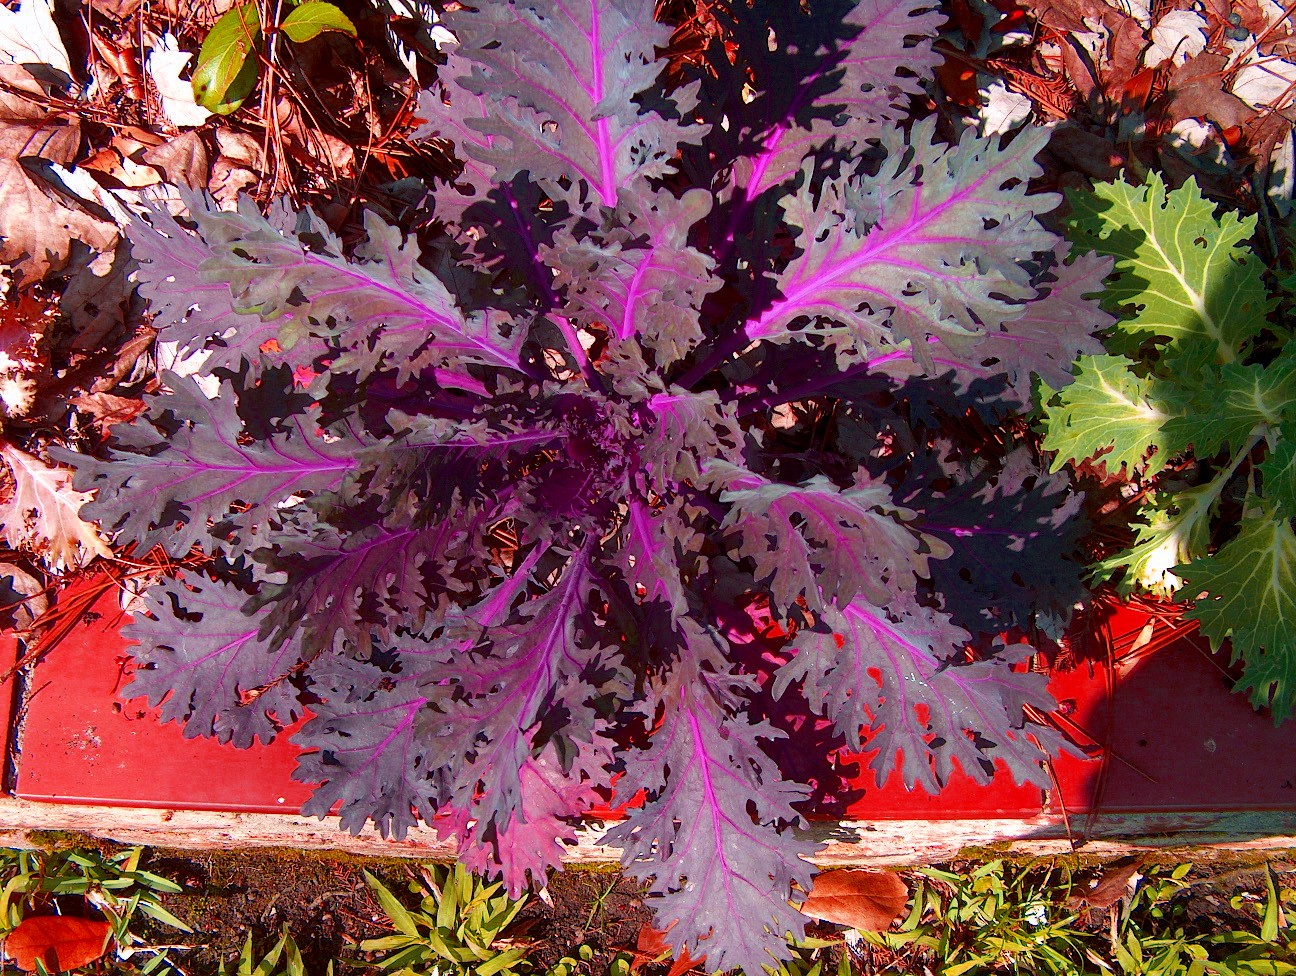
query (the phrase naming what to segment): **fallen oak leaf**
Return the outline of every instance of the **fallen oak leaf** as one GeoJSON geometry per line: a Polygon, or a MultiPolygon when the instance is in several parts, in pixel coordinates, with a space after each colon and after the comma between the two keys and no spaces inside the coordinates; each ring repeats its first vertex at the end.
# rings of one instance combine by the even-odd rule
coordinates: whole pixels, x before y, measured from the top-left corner
{"type": "Polygon", "coordinates": [[[74,240],[83,242],[94,251],[108,251],[118,239],[117,227],[80,207],[65,201],[49,183],[22,161],[32,160],[45,165],[70,165],[76,156],[80,141],[80,128],[76,118],[60,116],[41,101],[46,96],[42,85],[27,71],[18,65],[0,64],[0,175],[0,262],[13,265],[25,278],[39,279],[66,266],[74,240]]]}
{"type": "Polygon", "coordinates": [[[64,916],[38,916],[22,921],[4,940],[5,952],[22,971],[36,972],[38,962],[49,972],[63,972],[83,967],[100,958],[106,953],[112,929],[107,921],[64,916]]]}
{"type": "Polygon", "coordinates": [[[884,931],[903,914],[908,902],[909,892],[903,880],[896,874],[883,871],[841,870],[821,873],[815,878],[812,890],[800,907],[802,913],[814,918],[847,926],[860,931],[884,931]]]}

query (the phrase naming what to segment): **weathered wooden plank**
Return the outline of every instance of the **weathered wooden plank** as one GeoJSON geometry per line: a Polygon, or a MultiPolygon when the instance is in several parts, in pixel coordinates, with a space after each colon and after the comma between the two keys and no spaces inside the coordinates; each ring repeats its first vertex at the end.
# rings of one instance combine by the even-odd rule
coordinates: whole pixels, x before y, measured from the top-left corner
{"type": "MultiPolygon", "coordinates": [[[[0,846],[36,846],[48,832],[68,832],[122,843],[204,850],[276,847],[390,857],[451,859],[455,845],[429,828],[414,829],[405,841],[384,840],[371,830],[354,837],[338,829],[336,819],[321,821],[290,814],[259,814],[55,804],[0,797],[0,846]]],[[[1064,853],[1073,848],[1061,818],[1043,815],[1028,819],[901,820],[815,824],[811,832],[826,845],[815,860],[820,866],[927,864],[947,860],[968,849],[991,847],[1004,854],[1041,855],[1064,853]]],[[[1084,852],[1099,856],[1122,854],[1141,849],[1203,849],[1258,852],[1296,849],[1296,814],[1279,812],[1201,813],[1103,815],[1093,819],[1084,852]]],[[[616,863],[618,850],[596,843],[602,827],[591,823],[567,856],[570,863],[592,865],[616,863]]]]}

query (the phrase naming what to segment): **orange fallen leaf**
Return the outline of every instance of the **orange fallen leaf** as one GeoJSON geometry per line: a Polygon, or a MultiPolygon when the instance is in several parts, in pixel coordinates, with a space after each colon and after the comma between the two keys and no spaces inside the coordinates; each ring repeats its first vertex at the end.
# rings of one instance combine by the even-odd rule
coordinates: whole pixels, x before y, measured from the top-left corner
{"type": "MultiPolygon", "coordinates": [[[[641,928],[638,936],[635,957],[631,965],[631,971],[635,972],[644,965],[651,963],[663,956],[671,954],[672,949],[665,937],[665,933],[645,923],[641,928]]],[[[681,958],[674,960],[667,976],[677,976],[701,967],[705,964],[705,955],[700,959],[694,959],[686,950],[681,958]]]]}
{"type": "Polygon", "coordinates": [[[884,931],[904,913],[908,900],[908,890],[902,879],[894,873],[858,870],[842,870],[821,873],[816,877],[812,890],[800,907],[801,911],[808,916],[843,925],[862,931],[884,931]]]}
{"type": "Polygon", "coordinates": [[[62,916],[39,916],[24,920],[4,940],[5,952],[22,971],[35,972],[38,959],[48,972],[64,972],[82,967],[102,957],[107,950],[111,927],[106,921],[62,916]]]}

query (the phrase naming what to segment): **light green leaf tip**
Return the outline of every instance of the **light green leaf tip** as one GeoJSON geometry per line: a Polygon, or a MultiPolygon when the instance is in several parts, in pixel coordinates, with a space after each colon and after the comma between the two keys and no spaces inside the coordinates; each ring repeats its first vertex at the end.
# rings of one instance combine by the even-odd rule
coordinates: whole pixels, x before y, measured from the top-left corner
{"type": "Polygon", "coordinates": [[[312,0],[296,7],[280,24],[280,28],[293,42],[300,43],[311,40],[326,31],[342,32],[355,38],[357,31],[351,20],[336,6],[322,0],[312,0]]]}

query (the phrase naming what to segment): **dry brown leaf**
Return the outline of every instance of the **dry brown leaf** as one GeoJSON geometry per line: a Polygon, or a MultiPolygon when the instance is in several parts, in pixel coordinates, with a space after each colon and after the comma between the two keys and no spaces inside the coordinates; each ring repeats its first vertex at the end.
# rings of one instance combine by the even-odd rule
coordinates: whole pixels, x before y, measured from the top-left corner
{"type": "Polygon", "coordinates": [[[112,552],[99,537],[94,526],[81,520],[78,510],[93,496],[73,489],[71,471],[47,466],[38,459],[4,442],[0,442],[0,454],[12,474],[13,489],[8,500],[0,504],[0,535],[13,549],[33,549],[56,571],[70,565],[84,565],[96,556],[108,557],[112,552]]]}
{"type": "Polygon", "coordinates": [[[1126,857],[1104,866],[1094,886],[1087,891],[1072,894],[1068,899],[1068,905],[1074,908],[1086,903],[1092,907],[1105,909],[1110,908],[1126,894],[1132,880],[1138,872],[1140,862],[1137,857],[1126,857]]]}
{"type": "Polygon", "coordinates": [[[800,907],[801,912],[814,918],[848,926],[860,931],[884,931],[905,912],[909,893],[904,881],[896,874],[883,871],[841,870],[821,873],[815,878],[812,890],[800,907]]]}
{"type": "Polygon", "coordinates": [[[93,250],[109,250],[118,238],[117,228],[57,194],[42,178],[21,162],[25,159],[69,165],[76,156],[80,141],[80,127],[76,120],[63,117],[42,104],[44,92],[40,83],[21,66],[0,63],[0,179],[0,262],[12,264],[24,278],[39,279],[66,266],[73,240],[83,242],[93,250]]]}
{"type": "Polygon", "coordinates": [[[1104,136],[1068,123],[1064,123],[1054,128],[1049,144],[1049,151],[1065,164],[1067,169],[1080,172],[1095,180],[1114,180],[1126,162],[1126,158],[1114,141],[1104,136]]]}
{"type": "Polygon", "coordinates": [[[280,99],[276,106],[276,114],[280,131],[284,138],[288,152],[307,164],[319,163],[344,179],[354,175],[355,149],[343,140],[314,128],[307,123],[297,105],[287,99],[280,99]]]}
{"type": "Polygon", "coordinates": [[[38,916],[23,920],[4,940],[5,952],[22,971],[36,972],[38,959],[49,973],[64,972],[85,966],[103,956],[107,950],[112,928],[107,921],[64,916],[38,916]]]}
{"type": "Polygon", "coordinates": [[[103,434],[114,424],[129,422],[145,411],[146,403],[140,399],[119,396],[104,392],[92,392],[79,395],[70,400],[71,404],[90,416],[94,425],[103,434]]]}
{"type": "Polygon", "coordinates": [[[1036,0],[1026,5],[1042,24],[1065,33],[1086,31],[1092,29],[1090,25],[1096,22],[1112,27],[1127,16],[1101,0],[1036,0]]]}
{"type": "Polygon", "coordinates": [[[132,266],[128,246],[118,246],[111,251],[74,258],[70,264],[70,273],[61,298],[61,308],[68,317],[74,332],[72,348],[80,352],[101,349],[112,333],[123,325],[134,286],[128,279],[132,266]]]}
{"type": "Polygon", "coordinates": [[[220,157],[228,159],[231,164],[254,169],[262,168],[264,160],[260,141],[247,133],[225,128],[217,128],[214,133],[220,157]]]}
{"type": "Polygon", "coordinates": [[[156,147],[145,150],[141,155],[144,161],[161,171],[167,182],[194,188],[205,188],[208,182],[210,165],[208,151],[197,131],[188,130],[156,147]]]}
{"type": "Polygon", "coordinates": [[[143,0],[90,0],[90,5],[97,14],[101,14],[116,20],[122,21],[134,15],[141,5],[143,0]]]}
{"type": "Polygon", "coordinates": [[[32,624],[47,611],[49,604],[47,589],[41,582],[21,568],[11,563],[0,563],[0,626],[20,631],[31,629],[32,624]]]}
{"type": "Polygon", "coordinates": [[[1169,76],[1167,84],[1173,96],[1166,113],[1171,124],[1192,118],[1209,120],[1222,130],[1241,125],[1256,112],[1241,99],[1222,88],[1221,76],[1227,62],[1223,55],[1206,52],[1176,67],[1169,76]]]}

